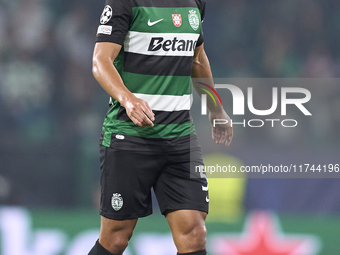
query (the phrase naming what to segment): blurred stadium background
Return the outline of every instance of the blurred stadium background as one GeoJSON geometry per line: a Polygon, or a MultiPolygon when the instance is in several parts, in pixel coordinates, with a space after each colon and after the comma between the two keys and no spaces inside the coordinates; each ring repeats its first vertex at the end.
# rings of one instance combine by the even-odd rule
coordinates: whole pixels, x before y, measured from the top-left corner
{"type": "MultiPolygon", "coordinates": [[[[0,0],[0,229],[0,255],[85,255],[98,235],[99,227],[98,204],[99,174],[98,149],[100,128],[107,108],[108,97],[92,77],[91,60],[97,25],[105,1],[75,0],[0,0]]],[[[340,74],[340,2],[336,0],[208,0],[204,25],[205,45],[215,77],[308,78],[337,78],[340,74]]],[[[335,255],[340,253],[340,179],[211,179],[210,183],[211,199],[211,212],[207,222],[209,255],[312,255],[316,254],[335,255]]],[[[320,90],[313,109],[318,112],[308,124],[308,129],[298,133],[272,132],[266,129],[235,131],[234,141],[231,148],[207,147],[204,152],[206,160],[250,165],[260,162],[262,158],[284,160],[287,164],[302,156],[306,162],[317,157],[328,163],[339,163],[340,91],[338,86],[326,91],[320,90]]],[[[155,205],[154,215],[140,220],[126,255],[174,255],[175,250],[166,222],[155,205]]]]}

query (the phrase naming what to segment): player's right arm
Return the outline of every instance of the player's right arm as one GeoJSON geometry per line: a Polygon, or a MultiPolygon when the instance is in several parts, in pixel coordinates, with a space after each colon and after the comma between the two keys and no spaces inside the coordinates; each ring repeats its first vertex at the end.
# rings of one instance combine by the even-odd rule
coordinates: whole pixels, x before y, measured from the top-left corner
{"type": "Polygon", "coordinates": [[[148,126],[153,126],[154,116],[152,111],[147,102],[143,100],[138,98],[126,88],[121,77],[113,64],[113,62],[122,48],[119,44],[107,42],[100,42],[95,45],[93,57],[93,74],[96,79],[101,86],[109,95],[120,103],[126,110],[128,117],[133,121],[135,125],[143,127],[148,126]]]}
{"type": "Polygon", "coordinates": [[[112,98],[116,100],[126,109],[126,113],[135,125],[144,127],[147,126],[153,127],[154,115],[148,103],[138,98],[132,93],[128,89],[124,84],[120,75],[113,63],[121,49],[129,29],[131,18],[132,20],[132,7],[130,1],[126,0],[106,0],[106,1],[103,13],[100,19],[100,26],[98,27],[96,44],[94,49],[93,60],[93,75],[102,87],[112,98]]]}

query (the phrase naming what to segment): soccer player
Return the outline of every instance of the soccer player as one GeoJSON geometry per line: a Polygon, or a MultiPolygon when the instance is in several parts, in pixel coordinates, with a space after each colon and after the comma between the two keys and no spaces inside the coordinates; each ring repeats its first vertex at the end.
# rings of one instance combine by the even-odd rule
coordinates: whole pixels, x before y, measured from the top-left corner
{"type": "MultiPolygon", "coordinates": [[[[203,165],[201,151],[189,112],[191,104],[191,78],[209,78],[210,82],[199,86],[213,86],[212,76],[208,59],[203,48],[203,35],[201,25],[204,16],[205,4],[204,0],[107,0],[100,21],[93,58],[93,73],[97,81],[110,96],[110,107],[103,124],[100,155],[101,161],[101,226],[99,239],[88,255],[97,255],[122,254],[127,246],[138,219],[152,214],[151,195],[151,188],[154,189],[161,211],[169,225],[179,254],[206,255],[206,234],[205,221],[208,211],[208,187],[206,177],[190,178],[190,168],[194,165],[203,165]]],[[[229,146],[233,134],[232,127],[228,124],[212,127],[212,136],[216,143],[224,143],[229,146]]],[[[209,118],[230,120],[219,101],[208,100],[209,118]]],[[[199,95],[204,91],[197,88],[199,95]]]]}

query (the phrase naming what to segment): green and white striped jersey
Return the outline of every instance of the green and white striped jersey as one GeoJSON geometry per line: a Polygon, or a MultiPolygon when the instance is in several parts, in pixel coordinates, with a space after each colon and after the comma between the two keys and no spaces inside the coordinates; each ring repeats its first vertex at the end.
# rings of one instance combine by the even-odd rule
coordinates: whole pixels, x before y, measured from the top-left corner
{"type": "Polygon", "coordinates": [[[201,25],[204,14],[205,4],[204,0],[107,0],[100,22],[97,33],[97,42],[110,42],[122,45],[121,51],[115,60],[114,64],[121,76],[125,85],[135,96],[148,102],[155,115],[154,127],[138,127],[129,119],[124,108],[115,100],[111,98],[111,106],[103,124],[103,137],[102,144],[108,148],[111,144],[111,139],[113,134],[121,137],[130,136],[147,141],[152,141],[159,139],[175,144],[179,142],[180,138],[188,137],[193,130],[190,114],[192,96],[191,91],[191,72],[194,52],[195,48],[203,43],[203,35],[201,25]]]}

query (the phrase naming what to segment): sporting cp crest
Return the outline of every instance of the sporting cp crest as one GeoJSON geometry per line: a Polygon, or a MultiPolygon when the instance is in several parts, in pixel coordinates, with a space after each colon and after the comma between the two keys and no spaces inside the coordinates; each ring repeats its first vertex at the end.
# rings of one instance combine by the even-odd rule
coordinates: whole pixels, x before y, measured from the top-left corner
{"type": "Polygon", "coordinates": [[[199,27],[200,22],[199,17],[195,10],[190,10],[189,12],[188,19],[189,17],[189,22],[192,28],[196,31],[199,27]]]}
{"type": "Polygon", "coordinates": [[[111,203],[114,210],[117,211],[121,209],[123,205],[123,199],[121,195],[122,194],[116,193],[114,193],[111,200],[111,203]]]}
{"type": "Polygon", "coordinates": [[[173,22],[176,27],[180,27],[182,25],[182,21],[181,14],[172,14],[173,22]]]}

